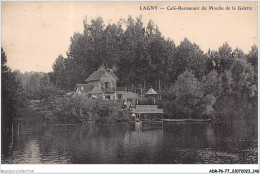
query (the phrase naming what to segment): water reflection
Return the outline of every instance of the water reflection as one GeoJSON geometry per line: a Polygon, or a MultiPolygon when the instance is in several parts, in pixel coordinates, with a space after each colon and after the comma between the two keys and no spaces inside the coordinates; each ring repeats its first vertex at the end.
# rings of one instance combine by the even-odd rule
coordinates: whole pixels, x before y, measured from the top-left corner
{"type": "Polygon", "coordinates": [[[14,145],[11,149],[4,144],[2,156],[2,163],[53,163],[57,164],[62,163],[68,164],[72,163],[81,164],[107,164],[134,163],[132,164],[157,163],[184,164],[188,163],[192,164],[197,163],[257,163],[257,125],[250,123],[241,123],[239,122],[230,124],[218,123],[178,123],[164,123],[162,129],[162,125],[154,126],[148,124],[132,126],[128,123],[102,124],[91,124],[71,126],[47,126],[39,128],[35,131],[31,128],[21,127],[20,135],[15,137],[14,145]]]}

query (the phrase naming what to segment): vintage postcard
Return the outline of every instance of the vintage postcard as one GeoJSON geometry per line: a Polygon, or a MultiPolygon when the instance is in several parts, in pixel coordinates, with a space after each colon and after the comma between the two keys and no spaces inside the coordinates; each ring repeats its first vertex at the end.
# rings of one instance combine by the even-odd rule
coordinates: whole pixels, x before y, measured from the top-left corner
{"type": "Polygon", "coordinates": [[[231,1],[227,2],[213,1],[112,1],[108,2],[88,1],[1,1],[1,173],[40,173],[127,172],[217,173],[259,173],[258,134],[258,1],[231,1]],[[50,167],[41,167],[43,163],[50,167]],[[112,166],[102,164],[118,164],[112,166]]]}

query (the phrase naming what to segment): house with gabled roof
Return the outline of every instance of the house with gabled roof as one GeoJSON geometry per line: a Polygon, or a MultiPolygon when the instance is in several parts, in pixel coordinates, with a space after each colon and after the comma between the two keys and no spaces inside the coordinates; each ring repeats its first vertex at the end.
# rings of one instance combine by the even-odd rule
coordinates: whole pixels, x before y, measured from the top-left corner
{"type": "Polygon", "coordinates": [[[83,84],[77,84],[73,96],[83,96],[88,98],[95,99],[99,98],[111,100],[117,100],[130,101],[134,106],[139,96],[138,94],[131,91],[128,91],[128,89],[124,87],[117,87],[118,77],[113,73],[116,71],[116,67],[114,65],[111,69],[109,68],[108,68],[107,64],[102,64],[98,69],[98,70],[93,72],[85,81],[87,83],[83,84]]]}
{"type": "Polygon", "coordinates": [[[116,94],[116,86],[118,79],[116,75],[114,74],[113,69],[109,69],[106,64],[102,64],[98,69],[99,70],[95,71],[85,80],[86,84],[77,84],[76,89],[74,95],[83,95],[89,98],[105,98],[111,100],[115,100],[117,99],[116,94]]]}

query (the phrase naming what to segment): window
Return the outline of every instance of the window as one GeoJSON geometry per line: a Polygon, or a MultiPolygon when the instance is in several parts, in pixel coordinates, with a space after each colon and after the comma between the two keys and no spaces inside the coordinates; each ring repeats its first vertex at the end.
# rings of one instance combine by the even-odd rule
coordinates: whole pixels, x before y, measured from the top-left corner
{"type": "Polygon", "coordinates": [[[105,88],[109,88],[110,86],[110,82],[105,82],[105,88]]]}
{"type": "Polygon", "coordinates": [[[122,94],[118,94],[118,99],[122,99],[122,94]]]}

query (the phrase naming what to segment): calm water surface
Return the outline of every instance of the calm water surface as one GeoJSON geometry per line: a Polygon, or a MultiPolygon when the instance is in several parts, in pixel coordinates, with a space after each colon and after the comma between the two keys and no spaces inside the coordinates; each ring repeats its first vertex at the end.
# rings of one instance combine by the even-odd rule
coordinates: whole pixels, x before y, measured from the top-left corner
{"type": "MultiPolygon", "coordinates": [[[[77,164],[110,164],[131,163],[162,164],[166,163],[171,164],[193,164],[197,163],[202,164],[208,163],[212,164],[221,163],[257,163],[258,154],[257,145],[257,124],[236,122],[227,124],[221,123],[180,123],[164,123],[163,126],[146,124],[142,126],[132,126],[128,123],[100,124],[72,125],[68,126],[54,125],[41,127],[37,126],[33,127],[23,124],[20,127],[20,133],[14,136],[14,140],[13,147],[9,147],[10,145],[7,140],[3,143],[2,152],[2,163],[28,163],[32,164],[47,163],[53,163],[57,164],[62,163],[68,164],[72,163],[77,164]]],[[[18,132],[17,127],[14,132],[18,132]]]]}

